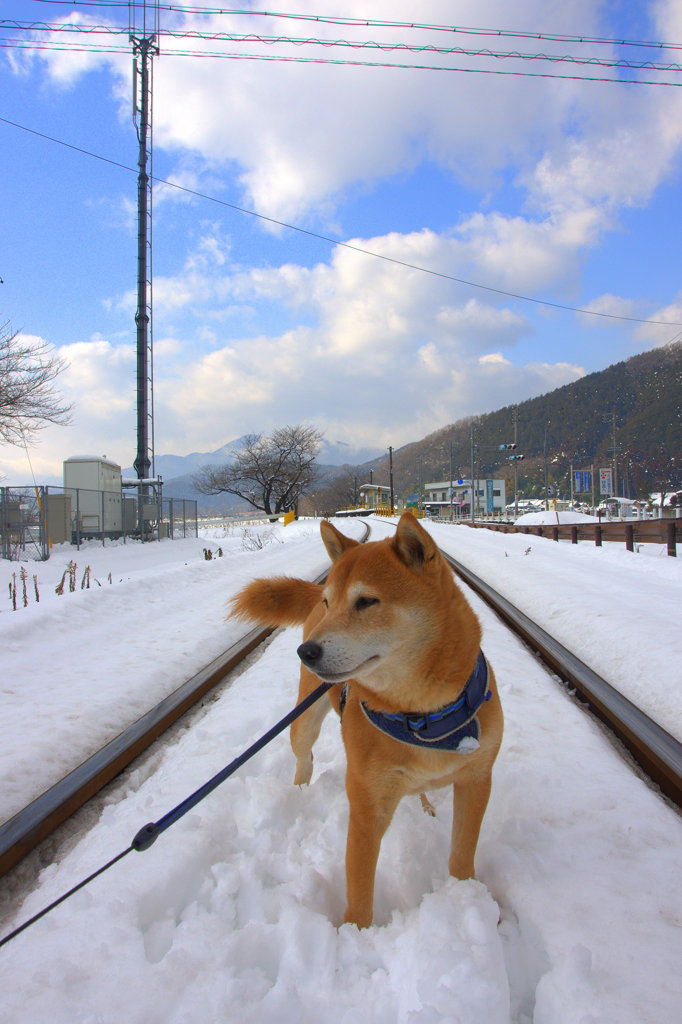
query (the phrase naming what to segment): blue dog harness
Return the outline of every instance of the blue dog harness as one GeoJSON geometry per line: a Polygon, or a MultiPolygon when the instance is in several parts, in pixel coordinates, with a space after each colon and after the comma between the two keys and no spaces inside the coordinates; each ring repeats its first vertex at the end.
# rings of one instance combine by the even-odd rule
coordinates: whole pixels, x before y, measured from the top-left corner
{"type": "MultiPolygon", "coordinates": [[[[434,712],[405,714],[374,711],[364,701],[360,702],[362,710],[371,724],[397,741],[433,750],[457,751],[464,740],[473,740],[478,746],[480,727],[476,715],[484,702],[490,699],[492,693],[488,687],[488,666],[482,650],[478,656],[474,669],[457,701],[434,712]]],[[[346,703],[347,683],[341,694],[341,714],[346,703]]],[[[461,753],[470,752],[474,747],[466,743],[461,753]]]]}

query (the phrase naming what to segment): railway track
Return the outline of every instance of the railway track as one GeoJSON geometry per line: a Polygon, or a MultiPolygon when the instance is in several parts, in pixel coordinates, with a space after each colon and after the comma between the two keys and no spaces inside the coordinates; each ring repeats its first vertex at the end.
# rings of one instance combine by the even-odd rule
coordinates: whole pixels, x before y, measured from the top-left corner
{"type": "MultiPolygon", "coordinates": [[[[0,827],[0,875],[5,874],[153,743],[168,728],[234,671],[274,630],[257,628],[253,630],[89,759],[0,827]]],[[[572,687],[628,749],[645,773],[674,802],[682,808],[682,745],[530,619],[454,558],[443,553],[454,572],[490,605],[509,627],[523,639],[553,672],[572,687]]]]}
{"type": "Polygon", "coordinates": [[[445,558],[459,577],[470,586],[539,657],[562,681],[575,690],[579,697],[626,747],[645,773],[678,807],[682,808],[682,744],[637,707],[537,624],[456,559],[443,552],[445,558]]]}
{"type": "MultiPolygon", "coordinates": [[[[221,683],[258,647],[273,633],[273,629],[256,627],[184,683],[79,766],[0,826],[0,877],[11,869],[146,750],[168,729],[221,683]]],[[[363,542],[369,538],[370,527],[364,522],[365,532],[363,542]]],[[[313,581],[321,583],[326,577],[326,571],[313,581]]]]}

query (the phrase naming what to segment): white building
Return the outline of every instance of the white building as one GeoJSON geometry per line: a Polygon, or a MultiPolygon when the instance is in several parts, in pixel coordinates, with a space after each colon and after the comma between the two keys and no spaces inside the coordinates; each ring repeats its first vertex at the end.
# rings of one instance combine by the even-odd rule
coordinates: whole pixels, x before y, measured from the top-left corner
{"type": "Polygon", "coordinates": [[[380,507],[385,507],[390,505],[390,487],[383,485],[378,485],[373,484],[362,484],[359,489],[360,499],[363,508],[372,509],[380,507]]]}
{"type": "MultiPolygon", "coordinates": [[[[436,510],[449,517],[451,509],[455,518],[470,515],[470,507],[472,491],[470,479],[457,478],[452,480],[452,494],[450,494],[451,480],[430,482],[424,485],[424,505],[436,510]]],[[[475,515],[503,515],[506,507],[506,492],[504,479],[481,478],[476,480],[474,503],[475,515]]]]}

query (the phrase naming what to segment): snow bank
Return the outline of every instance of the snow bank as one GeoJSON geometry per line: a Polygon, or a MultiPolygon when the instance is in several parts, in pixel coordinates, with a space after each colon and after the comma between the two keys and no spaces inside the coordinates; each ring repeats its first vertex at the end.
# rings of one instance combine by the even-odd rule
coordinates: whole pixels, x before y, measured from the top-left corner
{"type": "Polygon", "coordinates": [[[515,520],[515,525],[559,525],[585,523],[599,522],[598,517],[582,513],[571,511],[542,511],[527,513],[515,520]]]}

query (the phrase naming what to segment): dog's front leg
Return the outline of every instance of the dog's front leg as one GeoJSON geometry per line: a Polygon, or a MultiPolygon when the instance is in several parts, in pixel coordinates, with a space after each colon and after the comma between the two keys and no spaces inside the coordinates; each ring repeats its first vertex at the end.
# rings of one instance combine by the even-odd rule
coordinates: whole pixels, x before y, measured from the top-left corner
{"type": "MultiPolygon", "coordinates": [[[[323,696],[292,723],[290,730],[290,741],[296,760],[295,785],[308,785],[312,776],[313,764],[312,748],[318,737],[323,720],[331,706],[329,696],[323,696]]],[[[298,697],[298,704],[302,701],[319,686],[320,680],[303,666],[301,670],[298,697]]]]}
{"type": "Polygon", "coordinates": [[[449,873],[458,879],[475,878],[474,859],[483,817],[487,806],[491,790],[491,772],[487,771],[481,774],[471,775],[462,779],[458,778],[453,787],[453,818],[451,848],[449,862],[449,873]]]}
{"type": "Polygon", "coordinates": [[[355,923],[359,928],[367,927],[372,924],[375,876],[381,842],[384,834],[389,825],[402,794],[397,787],[385,788],[379,793],[367,785],[364,780],[351,774],[349,765],[346,786],[349,802],[349,823],[346,852],[347,905],[344,922],[355,923]]]}

